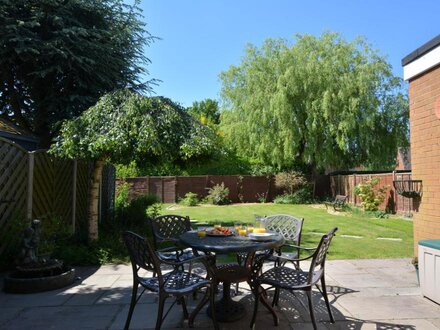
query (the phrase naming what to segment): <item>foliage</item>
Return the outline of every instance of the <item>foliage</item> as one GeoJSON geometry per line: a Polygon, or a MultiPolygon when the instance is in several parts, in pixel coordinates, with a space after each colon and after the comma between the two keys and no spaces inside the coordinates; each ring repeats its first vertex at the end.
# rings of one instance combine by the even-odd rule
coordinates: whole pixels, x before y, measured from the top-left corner
{"type": "Polygon", "coordinates": [[[286,40],[268,38],[260,48],[249,45],[240,65],[231,67],[220,75],[222,86],[221,95],[225,106],[221,119],[221,129],[228,144],[237,151],[239,156],[252,158],[280,169],[290,167],[294,164],[309,164],[312,169],[345,168],[362,165],[369,168],[394,168],[397,147],[408,145],[408,97],[402,91],[402,80],[393,76],[390,64],[360,37],[349,43],[336,33],[325,33],[319,38],[309,35],[297,36],[295,44],[291,46],[286,40]]]}
{"type": "Polygon", "coordinates": [[[70,225],[65,223],[61,217],[53,215],[48,215],[41,218],[40,233],[40,239],[39,254],[52,254],[56,247],[62,245],[68,238],[72,236],[72,230],[70,225]]]}
{"type": "Polygon", "coordinates": [[[146,214],[149,219],[155,218],[160,215],[162,208],[162,204],[160,203],[154,203],[154,204],[148,207],[146,211],[146,214]]]}
{"type": "Polygon", "coordinates": [[[180,199],[179,203],[186,206],[196,206],[199,202],[198,196],[197,194],[192,192],[189,192],[185,194],[184,198],[180,199]]]}
{"type": "Polygon", "coordinates": [[[209,98],[202,101],[198,102],[197,101],[193,102],[192,106],[188,108],[188,113],[198,120],[204,125],[211,126],[209,127],[214,127],[219,124],[220,118],[220,114],[219,109],[218,102],[209,98]]]}
{"type": "Polygon", "coordinates": [[[264,192],[262,193],[258,193],[256,194],[257,200],[257,202],[262,203],[266,203],[267,201],[267,196],[268,194],[264,192]]]}
{"type": "Polygon", "coordinates": [[[53,153],[71,158],[78,157],[92,159],[107,159],[114,163],[121,164],[126,164],[134,160],[144,163],[167,162],[176,160],[209,155],[214,149],[211,130],[194,121],[179,105],[166,98],[160,97],[147,98],[127,90],[121,90],[101,97],[98,103],[83,113],[80,117],[63,123],[60,134],[51,149],[53,153]]]}
{"type": "Polygon", "coordinates": [[[115,221],[130,224],[143,223],[147,221],[147,209],[158,202],[157,196],[152,194],[145,194],[134,197],[129,203],[121,203],[115,207],[115,221]]]}
{"type": "Polygon", "coordinates": [[[22,244],[24,230],[30,225],[22,216],[14,216],[11,220],[9,230],[2,232],[2,244],[5,248],[0,255],[0,270],[11,268],[11,266],[15,264],[18,255],[20,255],[22,244]]]}
{"type": "Polygon", "coordinates": [[[284,193],[288,195],[292,195],[297,190],[307,184],[307,181],[304,175],[300,172],[294,171],[288,172],[282,172],[275,175],[275,184],[277,188],[283,189],[284,193]]]}
{"type": "Polygon", "coordinates": [[[313,195],[312,186],[310,185],[304,185],[304,186],[300,188],[293,193],[289,194],[289,192],[279,196],[275,196],[274,203],[279,204],[309,204],[314,202],[313,195]]]}
{"type": "Polygon", "coordinates": [[[119,164],[115,166],[116,170],[116,177],[120,178],[135,177],[142,176],[138,173],[140,173],[139,167],[135,161],[131,161],[128,165],[119,164]]]}
{"type": "Polygon", "coordinates": [[[123,209],[124,209],[129,206],[128,198],[129,194],[130,185],[127,182],[123,181],[123,182],[116,186],[115,197],[115,211],[118,212],[123,209]]]}
{"type": "Polygon", "coordinates": [[[358,184],[355,188],[355,194],[359,196],[362,200],[361,205],[365,211],[377,211],[380,204],[385,200],[386,192],[389,187],[385,186],[378,188],[377,187],[380,181],[378,178],[372,178],[364,183],[358,184]]]}
{"type": "Polygon", "coordinates": [[[229,193],[229,189],[225,186],[223,182],[221,184],[217,184],[212,187],[208,189],[208,194],[206,198],[207,202],[216,205],[223,205],[230,204],[229,193]]]}
{"type": "Polygon", "coordinates": [[[141,81],[148,72],[145,68],[149,61],[144,52],[144,47],[150,44],[154,39],[146,30],[138,7],[139,1],[135,1],[134,5],[128,5],[122,0],[74,0],[70,1],[48,0],[43,1],[25,0],[2,0],[0,4],[0,73],[0,115],[11,118],[22,127],[29,129],[40,138],[43,147],[48,147],[52,138],[58,129],[57,122],[67,118],[73,118],[94,104],[101,95],[119,88],[128,88],[138,91],[149,91],[152,82],[141,81]]]}

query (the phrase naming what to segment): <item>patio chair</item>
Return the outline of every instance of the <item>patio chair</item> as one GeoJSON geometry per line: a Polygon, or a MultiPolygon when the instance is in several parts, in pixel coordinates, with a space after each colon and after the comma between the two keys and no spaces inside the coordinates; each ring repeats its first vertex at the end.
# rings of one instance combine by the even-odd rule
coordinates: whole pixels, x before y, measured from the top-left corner
{"type": "MultiPolygon", "coordinates": [[[[322,237],[317,247],[313,249],[313,254],[304,258],[298,258],[297,261],[301,261],[311,259],[310,267],[308,271],[304,271],[299,268],[290,268],[283,266],[274,267],[259,275],[262,266],[265,258],[260,258],[256,260],[252,273],[254,275],[251,281],[254,295],[254,310],[250,326],[252,328],[254,327],[257,314],[259,301],[263,298],[262,295],[266,295],[267,290],[271,288],[276,288],[273,300],[273,305],[278,303],[279,291],[282,289],[292,292],[300,290],[306,292],[312,324],[315,330],[317,329],[312,298],[312,287],[316,286],[324,298],[330,318],[332,324],[335,322],[331,311],[326,289],[325,278],[325,263],[326,257],[331,241],[337,230],[336,226],[322,237]],[[264,289],[261,285],[269,285],[269,288],[264,289]],[[318,287],[318,281],[321,285],[321,288],[318,287]]],[[[278,325],[278,317],[273,309],[268,308],[273,316],[275,325],[278,325]]],[[[280,260],[284,257],[279,256],[280,260]]]]}
{"type": "MultiPolygon", "coordinates": [[[[131,302],[124,329],[129,329],[129,327],[134,309],[136,304],[146,290],[157,293],[159,296],[158,309],[155,330],[160,329],[163,321],[177,301],[182,307],[185,319],[188,319],[189,327],[193,326],[194,319],[200,310],[209,300],[211,308],[214,309],[214,284],[213,273],[209,262],[207,262],[207,256],[199,256],[180,262],[174,262],[161,259],[148,240],[132,232],[127,231],[123,235],[123,239],[129,253],[133,272],[133,282],[131,302]],[[202,288],[206,288],[204,296],[191,314],[189,316],[184,298],[202,288]],[[190,263],[200,262],[203,265],[207,273],[206,277],[201,276],[184,270],[183,265],[190,263]],[[168,297],[176,297],[174,302],[163,317],[164,306],[165,302],[168,297]],[[139,272],[143,270],[149,271],[156,275],[149,277],[144,277],[139,272]],[[167,265],[172,267],[170,271],[166,273],[163,270],[167,265]],[[138,296],[138,289],[140,285],[144,289],[138,296]]],[[[212,309],[212,318],[215,330],[219,329],[212,309]]]]}
{"type": "MultiPolygon", "coordinates": [[[[296,268],[299,268],[299,261],[294,260],[299,258],[299,246],[301,242],[301,233],[304,220],[303,218],[299,218],[289,215],[279,214],[281,215],[276,215],[261,217],[258,218],[264,228],[268,231],[278,233],[285,239],[285,244],[275,251],[276,255],[270,256],[265,260],[274,262],[274,266],[284,265],[290,261],[293,263],[296,268]],[[284,257],[282,260],[277,257],[282,255],[284,257]],[[286,249],[294,250],[292,251],[286,251],[286,249]]],[[[243,253],[237,253],[237,262],[239,265],[243,265],[247,254],[243,253]]],[[[258,251],[257,254],[270,252],[268,251],[258,251]]],[[[236,285],[236,290],[238,293],[239,286],[239,282],[236,285]]]]}
{"type": "Polygon", "coordinates": [[[299,218],[289,215],[279,214],[281,215],[274,215],[265,217],[262,221],[262,224],[268,232],[274,232],[280,234],[285,239],[285,243],[280,248],[276,250],[274,255],[268,258],[268,261],[274,261],[274,266],[284,265],[289,261],[293,263],[296,268],[299,268],[299,262],[298,260],[300,251],[299,247],[301,243],[301,233],[304,220],[303,218],[299,218]],[[281,260],[279,256],[284,256],[281,260]]]}
{"type": "Polygon", "coordinates": [[[174,261],[180,261],[188,259],[194,256],[192,249],[182,247],[179,242],[179,236],[187,231],[191,230],[190,220],[188,216],[172,215],[163,215],[152,219],[150,223],[153,235],[154,246],[162,259],[174,261]]]}
{"type": "MultiPolygon", "coordinates": [[[[291,259],[299,258],[299,251],[298,247],[301,242],[301,233],[304,220],[303,218],[299,218],[289,215],[279,214],[281,215],[275,215],[263,217],[260,219],[262,226],[269,232],[279,233],[285,240],[285,244],[275,251],[278,256],[282,255],[284,256],[283,262],[284,264],[291,259]],[[286,249],[294,250],[292,251],[286,251],[286,249]]],[[[247,254],[239,253],[237,256],[237,262],[241,265],[243,264],[247,254]]],[[[276,256],[268,257],[267,261],[273,261],[278,264],[279,260],[276,256]]],[[[295,261],[294,265],[299,267],[299,263],[295,261]]]]}

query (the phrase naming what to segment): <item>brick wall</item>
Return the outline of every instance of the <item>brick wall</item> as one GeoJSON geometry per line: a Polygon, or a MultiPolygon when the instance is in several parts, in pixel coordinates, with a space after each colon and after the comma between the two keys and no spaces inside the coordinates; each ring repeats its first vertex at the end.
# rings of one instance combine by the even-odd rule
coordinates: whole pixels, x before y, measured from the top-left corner
{"type": "Polygon", "coordinates": [[[417,249],[418,241],[422,239],[436,239],[440,238],[440,110],[436,117],[435,107],[436,101],[440,106],[440,65],[430,70],[425,72],[411,80],[409,86],[410,110],[411,146],[412,168],[413,179],[418,179],[423,181],[423,194],[419,208],[419,212],[414,215],[414,247],[415,255],[417,255],[417,249]]]}

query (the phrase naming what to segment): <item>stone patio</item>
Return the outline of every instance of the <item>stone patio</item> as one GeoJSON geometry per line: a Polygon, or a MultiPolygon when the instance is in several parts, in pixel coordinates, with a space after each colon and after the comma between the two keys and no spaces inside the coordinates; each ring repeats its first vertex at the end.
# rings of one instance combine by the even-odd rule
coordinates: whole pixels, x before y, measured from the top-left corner
{"type": "MultiPolygon", "coordinates": [[[[375,260],[343,260],[327,261],[326,276],[330,300],[336,324],[330,324],[325,305],[318,291],[315,292],[315,309],[320,329],[440,329],[440,305],[421,296],[415,271],[409,259],[375,260]]],[[[68,288],[42,293],[21,295],[0,293],[0,329],[63,329],[122,329],[128,311],[132,281],[130,265],[106,265],[101,267],[76,269],[81,279],[68,288]]],[[[291,294],[285,293],[281,295],[278,311],[281,323],[276,329],[313,329],[308,312],[306,297],[301,293],[291,294]]],[[[157,304],[155,295],[145,294],[136,307],[131,324],[131,329],[154,329],[157,304]]],[[[221,329],[248,329],[253,306],[253,299],[247,287],[241,284],[239,294],[233,299],[241,301],[247,306],[247,316],[241,320],[233,323],[220,323],[221,329]]],[[[162,329],[173,329],[188,328],[179,305],[175,305],[164,322],[162,329]]],[[[256,329],[274,328],[272,317],[260,303],[256,329]]],[[[204,308],[195,319],[195,329],[212,329],[212,323],[204,308]]],[[[196,302],[190,297],[189,302],[190,307],[194,307],[196,302]]]]}

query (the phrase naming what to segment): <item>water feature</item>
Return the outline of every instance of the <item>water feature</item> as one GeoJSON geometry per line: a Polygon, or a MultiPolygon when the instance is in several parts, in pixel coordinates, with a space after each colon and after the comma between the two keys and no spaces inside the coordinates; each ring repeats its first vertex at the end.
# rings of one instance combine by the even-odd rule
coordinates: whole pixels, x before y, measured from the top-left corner
{"type": "Polygon", "coordinates": [[[58,289],[72,284],[75,279],[75,270],[65,265],[62,261],[44,256],[38,255],[38,248],[40,241],[40,220],[33,220],[30,227],[25,230],[23,238],[21,251],[18,264],[14,270],[4,278],[4,291],[8,293],[32,293],[58,289]]]}

